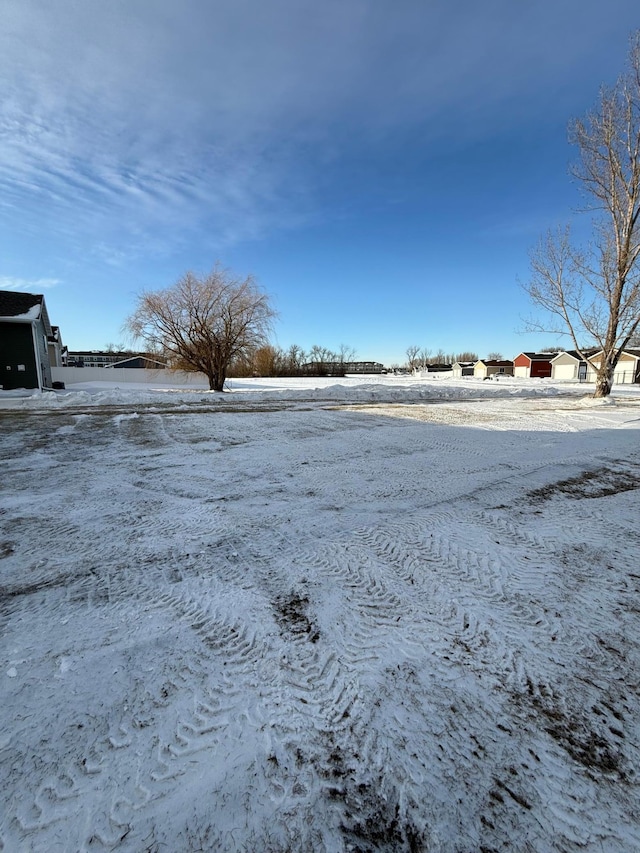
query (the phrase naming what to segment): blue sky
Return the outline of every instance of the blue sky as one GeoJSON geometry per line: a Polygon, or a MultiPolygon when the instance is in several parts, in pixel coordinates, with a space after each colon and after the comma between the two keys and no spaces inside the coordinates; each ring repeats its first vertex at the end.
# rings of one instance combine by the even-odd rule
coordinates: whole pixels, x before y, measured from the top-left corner
{"type": "Polygon", "coordinates": [[[547,228],[570,219],[581,200],[566,171],[575,154],[567,142],[567,122],[595,104],[601,83],[612,84],[624,66],[630,32],[640,25],[637,0],[484,0],[181,0],[4,0],[0,37],[0,288],[44,292],[50,314],[70,349],[99,349],[110,343],[129,343],[121,329],[141,290],[166,288],[188,269],[206,273],[217,260],[242,275],[251,273],[271,295],[278,313],[273,342],[284,346],[353,346],[359,358],[401,363],[410,344],[448,351],[502,352],[506,357],[559,340],[521,332],[531,308],[516,282],[528,278],[528,252],[547,228]]]}

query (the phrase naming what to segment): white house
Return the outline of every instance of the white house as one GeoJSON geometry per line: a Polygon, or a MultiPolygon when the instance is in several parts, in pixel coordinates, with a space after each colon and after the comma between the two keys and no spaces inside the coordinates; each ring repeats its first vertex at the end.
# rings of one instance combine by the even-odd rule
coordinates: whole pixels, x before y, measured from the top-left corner
{"type": "MultiPolygon", "coordinates": [[[[622,352],[614,370],[613,381],[614,384],[623,384],[640,383],[640,349],[627,349],[622,352]]],[[[602,352],[601,351],[594,354],[590,359],[593,366],[593,377],[591,369],[588,372],[588,381],[595,381],[595,374],[600,366],[602,352]]]]}
{"type": "Polygon", "coordinates": [[[474,362],[455,362],[452,367],[453,378],[461,378],[467,376],[474,376],[474,362]]]}
{"type": "Polygon", "coordinates": [[[562,351],[551,359],[551,379],[558,381],[569,381],[576,380],[584,382],[587,381],[594,381],[594,371],[593,366],[588,364],[577,351],[562,351]]]}

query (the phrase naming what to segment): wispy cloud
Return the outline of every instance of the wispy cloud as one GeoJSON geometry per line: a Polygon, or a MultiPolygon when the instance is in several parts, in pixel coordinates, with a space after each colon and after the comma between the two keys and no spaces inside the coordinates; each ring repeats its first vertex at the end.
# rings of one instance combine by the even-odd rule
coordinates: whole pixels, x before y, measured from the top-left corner
{"type": "MultiPolygon", "coordinates": [[[[5,0],[0,38],[0,70],[5,94],[0,111],[0,214],[27,216],[43,230],[90,247],[112,244],[158,249],[197,231],[218,245],[255,237],[305,219],[313,206],[313,196],[334,164],[365,140],[401,139],[417,131],[425,141],[452,134],[458,142],[491,133],[491,127],[518,113],[549,112],[555,105],[538,97],[541,89],[582,75],[593,46],[616,17],[580,0],[559,0],[551,10],[543,4],[513,4],[510,0],[464,1],[453,15],[448,0],[410,0],[394,9],[364,0],[218,0],[214,5],[204,0],[131,0],[97,4],[63,0],[51,5],[33,0],[5,0]]],[[[615,7],[628,5],[629,0],[610,0],[615,7]]]]}
{"type": "Polygon", "coordinates": [[[49,289],[54,287],[62,282],[58,279],[44,278],[28,280],[26,279],[7,276],[0,276],[0,289],[14,291],[37,292],[44,289],[49,289]]]}

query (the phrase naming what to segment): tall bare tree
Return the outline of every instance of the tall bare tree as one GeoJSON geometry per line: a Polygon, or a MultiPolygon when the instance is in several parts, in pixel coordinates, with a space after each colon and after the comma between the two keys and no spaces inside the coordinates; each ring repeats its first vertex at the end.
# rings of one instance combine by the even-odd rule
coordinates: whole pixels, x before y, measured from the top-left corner
{"type": "Polygon", "coordinates": [[[298,344],[291,344],[286,354],[285,359],[286,366],[285,369],[289,375],[294,376],[299,375],[302,371],[302,367],[306,359],[306,353],[298,344]]]}
{"type": "Polygon", "coordinates": [[[337,353],[339,362],[344,365],[345,363],[354,362],[356,355],[356,349],[346,344],[342,343],[340,345],[337,353]]]}
{"type": "Polygon", "coordinates": [[[419,345],[414,345],[409,346],[406,351],[407,359],[407,364],[409,369],[412,373],[418,363],[419,357],[420,349],[419,345]]]}
{"type": "Polygon", "coordinates": [[[479,357],[477,353],[473,351],[465,351],[452,356],[452,362],[458,361],[459,362],[473,362],[478,361],[479,357]]]}
{"type": "Polygon", "coordinates": [[[126,326],[135,338],[143,340],[150,349],[165,353],[174,367],[202,372],[207,376],[211,390],[222,392],[230,363],[267,343],[267,336],[275,314],[268,297],[257,285],[251,276],[239,279],[217,264],[209,274],[200,278],[189,271],[170,288],[153,292],[143,292],[138,298],[136,309],[126,322],[126,326]]]}
{"type": "Polygon", "coordinates": [[[600,350],[594,397],[606,397],[611,391],[615,367],[622,352],[636,336],[640,328],[640,30],[632,35],[628,67],[612,89],[602,88],[598,108],[570,124],[570,141],[578,147],[579,159],[572,171],[587,199],[587,209],[595,213],[593,236],[589,246],[582,248],[573,245],[568,227],[546,235],[531,254],[531,280],[524,287],[533,302],[556,320],[555,324],[540,320],[528,323],[531,329],[569,335],[577,351],[587,360],[586,347],[591,346],[600,350]]]}
{"type": "Polygon", "coordinates": [[[424,371],[429,363],[432,352],[430,348],[424,347],[420,350],[418,357],[417,365],[424,371]]]}
{"type": "Polygon", "coordinates": [[[314,344],[310,349],[308,355],[310,361],[314,366],[311,371],[316,375],[321,376],[326,376],[329,371],[329,365],[338,361],[338,355],[331,350],[318,344],[314,344]]]}

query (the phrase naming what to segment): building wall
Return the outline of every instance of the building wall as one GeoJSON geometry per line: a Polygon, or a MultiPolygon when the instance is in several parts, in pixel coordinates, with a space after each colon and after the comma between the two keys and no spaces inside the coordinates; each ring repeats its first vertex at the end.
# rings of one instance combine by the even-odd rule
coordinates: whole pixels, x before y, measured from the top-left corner
{"type": "MultiPolygon", "coordinates": [[[[531,363],[529,357],[523,353],[520,353],[514,360],[514,367],[529,368],[531,363]]],[[[527,374],[514,374],[517,375],[529,375],[527,374]]]]}
{"type": "Polygon", "coordinates": [[[522,362],[522,358],[514,360],[514,376],[521,378],[546,378],[551,377],[552,369],[550,362],[542,361],[532,361],[530,364],[528,359],[525,367],[522,362]]]}
{"type": "MultiPolygon", "coordinates": [[[[639,367],[640,363],[635,359],[627,355],[622,354],[615,368],[613,380],[614,384],[631,384],[640,381],[639,367]]],[[[593,358],[593,370],[589,370],[588,381],[595,381],[597,369],[600,367],[600,358],[593,358]]]]}
{"type": "Polygon", "coordinates": [[[547,378],[551,376],[551,366],[550,362],[544,361],[533,361],[531,365],[530,376],[534,378],[547,378]]]}
{"type": "Polygon", "coordinates": [[[50,366],[53,367],[63,366],[62,349],[63,349],[61,345],[58,341],[48,341],[48,354],[50,366]]]}
{"type": "Polygon", "coordinates": [[[570,381],[578,378],[578,362],[573,358],[569,356],[560,354],[552,364],[552,378],[561,381],[570,381]]]}
{"type": "Polygon", "coordinates": [[[513,376],[513,367],[509,365],[498,366],[494,365],[487,365],[479,361],[474,368],[474,375],[477,377],[483,378],[494,375],[498,375],[513,376]]]}
{"type": "Polygon", "coordinates": [[[555,364],[553,367],[552,375],[553,379],[560,381],[571,381],[578,378],[577,369],[578,371],[578,364],[574,361],[573,363],[555,364]]]}
{"type": "Polygon", "coordinates": [[[453,365],[452,370],[453,378],[458,378],[474,376],[474,369],[473,365],[461,365],[457,363],[453,365]]]}
{"type": "Polygon", "coordinates": [[[49,358],[47,333],[42,321],[38,321],[33,325],[34,342],[39,362],[42,386],[48,388],[52,388],[52,383],[51,366],[49,358]]]}
{"type": "Polygon", "coordinates": [[[0,385],[5,390],[11,390],[19,388],[33,389],[39,387],[38,374],[35,356],[32,326],[31,322],[21,323],[0,323],[0,385]]]}
{"type": "Polygon", "coordinates": [[[205,375],[201,373],[177,371],[166,369],[119,368],[89,367],[82,368],[72,367],[53,367],[52,372],[53,381],[61,381],[68,385],[79,383],[104,382],[124,384],[129,383],[139,383],[173,387],[182,386],[202,387],[208,389],[209,384],[205,375]]]}

